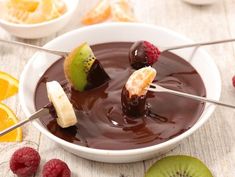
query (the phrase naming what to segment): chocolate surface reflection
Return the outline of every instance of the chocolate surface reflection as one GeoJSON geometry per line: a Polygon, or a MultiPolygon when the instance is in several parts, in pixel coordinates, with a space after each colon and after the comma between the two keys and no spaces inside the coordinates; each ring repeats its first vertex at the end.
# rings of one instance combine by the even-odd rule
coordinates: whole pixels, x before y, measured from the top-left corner
{"type": "MultiPolygon", "coordinates": [[[[42,77],[38,84],[35,94],[35,105],[37,110],[48,103],[46,89],[45,85],[46,81],[57,80],[63,85],[76,111],[79,123],[76,126],[65,129],[60,128],[57,124],[53,116],[44,117],[39,120],[55,135],[69,142],[93,148],[102,149],[119,150],[145,147],[161,143],[182,133],[191,127],[198,119],[204,109],[204,104],[196,101],[171,95],[164,93],[148,93],[146,101],[146,114],[138,118],[134,118],[125,116],[122,111],[121,100],[121,92],[124,85],[130,75],[133,71],[128,62],[128,56],[129,48],[132,43],[118,42],[120,43],[108,43],[92,46],[93,51],[111,78],[109,82],[98,88],[80,93],[73,90],[69,84],[65,81],[65,77],[63,71],[63,59],[60,59],[49,68],[42,77]]],[[[152,66],[156,68],[158,73],[156,78],[160,85],[173,89],[201,96],[206,96],[205,88],[199,75],[192,66],[179,57],[171,53],[165,52],[161,56],[158,62],[152,66]]]]}

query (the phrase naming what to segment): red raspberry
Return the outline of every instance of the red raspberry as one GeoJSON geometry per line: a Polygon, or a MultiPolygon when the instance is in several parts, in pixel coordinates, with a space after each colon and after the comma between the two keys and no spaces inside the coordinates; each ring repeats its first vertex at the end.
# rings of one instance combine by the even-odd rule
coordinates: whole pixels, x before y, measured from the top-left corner
{"type": "Polygon", "coordinates": [[[149,42],[147,41],[137,41],[131,46],[129,54],[129,59],[131,66],[135,69],[139,69],[146,66],[151,66],[157,61],[159,57],[161,52],[160,52],[158,48],[149,42]]]}
{"type": "Polygon", "coordinates": [[[148,64],[151,65],[152,65],[158,60],[160,53],[159,49],[149,42],[148,41],[144,41],[143,44],[145,51],[146,54],[148,58],[148,64]]]}
{"type": "Polygon", "coordinates": [[[71,176],[71,172],[66,163],[58,159],[53,159],[49,161],[44,165],[42,175],[43,173],[43,177],[69,177],[71,176]]]}
{"type": "Polygon", "coordinates": [[[33,175],[37,170],[40,163],[40,156],[38,152],[34,149],[29,147],[23,147],[14,152],[11,158],[10,163],[10,168],[14,174],[15,174],[20,177],[28,177],[33,175]]]}
{"type": "Polygon", "coordinates": [[[233,76],[232,81],[233,86],[235,87],[235,76],[233,76]]]}

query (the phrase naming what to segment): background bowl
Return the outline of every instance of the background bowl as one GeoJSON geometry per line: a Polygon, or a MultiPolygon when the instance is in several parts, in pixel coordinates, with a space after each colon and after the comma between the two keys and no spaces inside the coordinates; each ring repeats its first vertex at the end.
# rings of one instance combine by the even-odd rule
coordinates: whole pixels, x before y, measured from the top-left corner
{"type": "Polygon", "coordinates": [[[7,31],[12,35],[23,38],[30,39],[39,38],[43,37],[48,36],[60,30],[61,29],[69,22],[78,6],[78,4],[79,0],[64,0],[65,3],[67,7],[67,11],[61,16],[55,19],[48,21],[40,23],[34,24],[17,24],[1,19],[0,20],[0,26],[7,31]]]}
{"type": "Polygon", "coordinates": [[[218,2],[218,0],[182,0],[184,1],[192,4],[199,5],[207,5],[212,4],[216,2],[218,2]]]}
{"type": "MultiPolygon", "coordinates": [[[[147,40],[158,46],[167,46],[180,44],[191,43],[192,41],[172,31],[159,27],[151,25],[123,23],[116,23],[110,24],[105,24],[97,25],[81,28],[63,35],[53,40],[44,46],[47,48],[69,51],[83,42],[86,41],[90,44],[95,44],[107,42],[128,41],[147,40]]],[[[33,124],[38,130],[53,141],[55,141],[65,149],[81,157],[96,161],[115,163],[131,162],[143,160],[153,157],[166,152],[173,148],[182,140],[194,132],[206,122],[216,107],[210,104],[207,104],[202,114],[193,127],[178,136],[163,143],[143,148],[127,150],[101,150],[89,148],[70,143],[59,138],[50,133],[40,122],[39,120],[35,120],[33,124]]],[[[34,92],[38,81],[42,75],[48,68],[52,64],[60,58],[50,54],[40,53],[36,53],[29,61],[25,67],[20,79],[20,88],[19,90],[20,102],[24,112],[28,116],[35,112],[34,101],[34,92]]],[[[221,89],[221,82],[218,70],[212,58],[202,49],[198,49],[193,58],[191,58],[193,50],[193,48],[186,49],[176,50],[173,52],[191,62],[190,63],[194,66],[201,76],[205,85],[208,98],[212,98],[216,100],[219,100],[221,89]]]]}

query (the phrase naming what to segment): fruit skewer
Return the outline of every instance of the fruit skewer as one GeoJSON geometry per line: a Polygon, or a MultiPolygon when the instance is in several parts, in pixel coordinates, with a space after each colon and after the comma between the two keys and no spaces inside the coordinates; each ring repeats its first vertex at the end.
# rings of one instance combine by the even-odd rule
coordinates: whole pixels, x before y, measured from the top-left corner
{"type": "MultiPolygon", "coordinates": [[[[235,105],[231,105],[221,102],[214,100],[209,99],[207,98],[194,95],[180,92],[164,88],[155,84],[150,83],[149,86],[150,87],[145,88],[146,91],[161,92],[165,92],[176,95],[185,97],[198,101],[207,102],[215,104],[222,106],[231,108],[235,109],[235,105]]],[[[50,114],[50,109],[46,107],[44,107],[32,115],[28,118],[24,120],[23,120],[15,125],[8,128],[0,132],[0,136],[2,136],[11,131],[25,124],[26,123],[41,117],[50,114]]],[[[139,70],[135,71],[138,72],[139,70]]],[[[149,68],[151,68],[150,66],[149,68]]]]}
{"type": "Polygon", "coordinates": [[[42,117],[53,114],[53,115],[56,114],[57,119],[56,117],[57,122],[60,127],[65,128],[75,125],[77,122],[77,118],[74,111],[73,107],[68,98],[61,85],[56,81],[50,81],[52,82],[47,82],[46,86],[47,88],[48,97],[51,103],[51,104],[46,105],[42,108],[33,114],[28,118],[23,120],[12,126],[0,132],[0,137],[21,126],[31,121],[39,118],[42,117]]]}
{"type": "MultiPolygon", "coordinates": [[[[218,44],[222,43],[235,42],[235,38],[230,38],[232,39],[228,39],[212,41],[196,43],[181,45],[174,46],[170,47],[162,47],[158,46],[158,47],[160,50],[160,52],[168,51],[172,50],[176,50],[186,48],[201,46],[210,45],[218,44]]],[[[41,51],[42,51],[56,55],[64,57],[68,56],[70,52],[61,51],[57,50],[47,49],[43,47],[38,46],[29,44],[16,41],[12,41],[3,39],[0,39],[0,42],[5,43],[16,45],[24,47],[26,47],[41,51]]]]}

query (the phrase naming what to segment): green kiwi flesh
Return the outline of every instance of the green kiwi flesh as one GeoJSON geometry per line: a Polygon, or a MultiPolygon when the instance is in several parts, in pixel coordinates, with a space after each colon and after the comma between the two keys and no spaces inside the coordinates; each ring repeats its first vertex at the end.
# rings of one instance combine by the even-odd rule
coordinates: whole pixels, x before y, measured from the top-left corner
{"type": "Polygon", "coordinates": [[[96,59],[90,47],[87,43],[84,43],[78,47],[71,52],[68,57],[67,56],[64,62],[64,70],[66,78],[69,80],[75,90],[82,91],[84,91],[88,81],[87,80],[87,76],[92,65],[96,59]]]}
{"type": "Polygon", "coordinates": [[[212,174],[208,168],[198,159],[193,157],[183,155],[180,155],[176,156],[169,156],[161,159],[154,164],[153,165],[147,172],[145,176],[146,177],[213,177],[212,174]]]}

